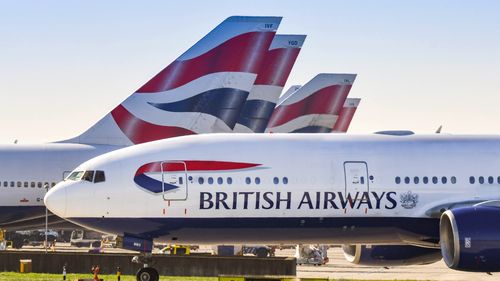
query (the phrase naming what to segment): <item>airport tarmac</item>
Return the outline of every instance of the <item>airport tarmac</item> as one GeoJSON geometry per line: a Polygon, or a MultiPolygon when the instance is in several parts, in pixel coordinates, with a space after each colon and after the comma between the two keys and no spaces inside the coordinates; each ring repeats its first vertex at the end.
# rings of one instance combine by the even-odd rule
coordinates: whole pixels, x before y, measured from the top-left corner
{"type": "MultiPolygon", "coordinates": [[[[453,280],[459,281],[472,280],[485,281],[500,280],[500,273],[493,273],[493,275],[489,275],[485,273],[474,273],[457,271],[449,269],[442,261],[428,265],[421,265],[401,267],[392,267],[388,268],[367,266],[354,265],[346,261],[340,248],[337,247],[328,249],[329,263],[323,266],[297,266],[297,277],[306,278],[354,279],[367,280],[434,280],[439,281],[444,280],[448,281],[453,280]]],[[[67,252],[88,252],[88,248],[82,248],[72,247],[65,243],[61,243],[56,247],[56,251],[67,252]]],[[[276,256],[287,256],[292,257],[296,254],[294,249],[276,250],[276,256]]],[[[106,248],[103,252],[112,253],[131,253],[132,251],[118,249],[106,248]]],[[[34,247],[24,246],[23,251],[29,250],[40,251],[41,247],[34,247]]]]}
{"type": "MultiPolygon", "coordinates": [[[[385,268],[381,267],[361,266],[351,264],[344,259],[343,254],[340,248],[330,248],[328,251],[329,263],[323,266],[297,266],[297,277],[307,277],[345,279],[378,280],[437,280],[471,281],[475,280],[482,281],[500,280],[500,273],[493,273],[493,275],[488,275],[485,273],[475,273],[456,271],[448,268],[443,261],[428,265],[419,265],[413,266],[385,268]]],[[[294,250],[283,250],[276,253],[279,255],[294,256],[294,250]]]]}

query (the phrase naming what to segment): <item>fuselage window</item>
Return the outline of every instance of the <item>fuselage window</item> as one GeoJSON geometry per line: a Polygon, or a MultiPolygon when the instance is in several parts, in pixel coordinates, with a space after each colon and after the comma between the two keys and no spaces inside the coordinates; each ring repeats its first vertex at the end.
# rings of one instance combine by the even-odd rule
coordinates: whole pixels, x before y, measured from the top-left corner
{"type": "Polygon", "coordinates": [[[480,176],[478,180],[480,184],[484,184],[484,177],[482,176],[480,176]]]}
{"type": "Polygon", "coordinates": [[[22,182],[18,181],[17,183],[17,187],[22,187],[22,182]]]}
{"type": "Polygon", "coordinates": [[[208,180],[208,184],[210,184],[210,185],[214,183],[214,181],[212,177],[209,177],[208,180]]]}
{"type": "Polygon", "coordinates": [[[256,177],[255,180],[255,184],[259,185],[261,181],[259,177],[256,177]]]}
{"type": "Polygon", "coordinates": [[[409,177],[405,177],[404,180],[405,184],[409,184],[410,182],[410,178],[409,177]]]}
{"type": "Polygon", "coordinates": [[[283,177],[282,181],[283,183],[284,184],[288,184],[288,178],[287,177],[283,177]]]}
{"type": "Polygon", "coordinates": [[[45,182],[43,187],[46,188],[50,187],[49,186],[49,183],[47,182],[45,182]]]}
{"type": "Polygon", "coordinates": [[[364,184],[365,183],[365,179],[362,175],[360,178],[360,184],[364,184]]]}
{"type": "Polygon", "coordinates": [[[35,188],[36,187],[36,183],[35,182],[31,182],[31,188],[35,188]]]}
{"type": "Polygon", "coordinates": [[[222,177],[218,177],[217,182],[220,186],[221,185],[223,184],[223,180],[222,177]]]}
{"type": "Polygon", "coordinates": [[[423,182],[424,184],[428,184],[429,181],[427,176],[426,176],[424,177],[423,178],[423,182]]]}
{"type": "Polygon", "coordinates": [[[484,177],[480,176],[482,177],[479,177],[479,183],[482,184],[484,183],[484,177]]]}
{"type": "Polygon", "coordinates": [[[437,184],[438,183],[438,179],[435,175],[433,178],[432,176],[432,182],[433,184],[437,184]]]}
{"type": "Polygon", "coordinates": [[[498,177],[497,178],[497,183],[500,184],[500,176],[498,177]]]}
{"type": "Polygon", "coordinates": [[[183,185],[183,176],[180,176],[178,179],[178,181],[179,185],[183,185]]]}
{"type": "Polygon", "coordinates": [[[10,182],[10,187],[15,187],[15,182],[13,181],[10,182]]]}
{"type": "Polygon", "coordinates": [[[279,179],[276,177],[273,178],[273,183],[276,184],[280,183],[279,182],[279,179]]]}
{"type": "Polygon", "coordinates": [[[204,178],[203,177],[199,177],[198,180],[198,182],[201,186],[204,182],[204,178]]]}
{"type": "Polygon", "coordinates": [[[452,176],[450,179],[450,180],[452,184],[456,184],[457,181],[455,176],[452,176]]]}
{"type": "Polygon", "coordinates": [[[396,184],[400,184],[401,183],[401,179],[399,176],[395,178],[395,182],[396,184]]]}
{"type": "Polygon", "coordinates": [[[24,187],[27,188],[29,187],[29,183],[28,182],[24,182],[24,187]]]}
{"type": "Polygon", "coordinates": [[[54,187],[56,184],[56,182],[52,182],[51,185],[51,187],[54,187]]]}
{"type": "Polygon", "coordinates": [[[95,175],[94,182],[96,183],[100,182],[104,182],[105,180],[105,175],[104,171],[98,170],[96,172],[95,170],[95,175]]]}
{"type": "Polygon", "coordinates": [[[247,176],[245,180],[246,184],[251,184],[251,179],[248,177],[247,176]]]}
{"type": "Polygon", "coordinates": [[[419,182],[419,177],[414,177],[413,182],[414,180],[414,184],[418,184],[419,182]]]}
{"type": "Polygon", "coordinates": [[[447,182],[447,177],[442,176],[444,177],[441,178],[441,182],[444,184],[448,183],[447,182]]]}
{"type": "Polygon", "coordinates": [[[491,176],[488,177],[488,182],[489,184],[493,184],[494,182],[494,178],[491,176]]]}
{"type": "Polygon", "coordinates": [[[470,175],[469,180],[470,184],[474,184],[475,182],[475,177],[471,176],[470,175]]]}
{"type": "Polygon", "coordinates": [[[231,179],[233,178],[229,177],[226,179],[227,184],[231,185],[233,180],[231,179]]]}
{"type": "Polygon", "coordinates": [[[4,187],[8,187],[8,182],[6,181],[4,181],[3,184],[4,187]]]}

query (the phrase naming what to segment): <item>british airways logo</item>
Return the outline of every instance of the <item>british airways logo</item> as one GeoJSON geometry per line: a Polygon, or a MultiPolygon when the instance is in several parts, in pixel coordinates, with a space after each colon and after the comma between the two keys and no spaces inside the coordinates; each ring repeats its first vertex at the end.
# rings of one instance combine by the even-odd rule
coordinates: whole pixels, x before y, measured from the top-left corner
{"type": "Polygon", "coordinates": [[[171,191],[179,188],[185,183],[180,180],[176,182],[175,181],[165,180],[165,175],[171,175],[177,173],[180,177],[189,171],[193,172],[206,171],[233,171],[261,167],[261,164],[223,161],[199,160],[170,160],[166,161],[158,161],[145,164],[138,168],[134,176],[134,181],[138,186],[147,191],[157,194],[171,191]]]}
{"type": "Polygon", "coordinates": [[[395,191],[383,192],[346,192],[304,192],[300,193],[284,192],[200,192],[200,203],[199,208],[202,210],[218,209],[229,210],[245,209],[255,210],[263,209],[265,210],[274,209],[291,210],[289,209],[306,210],[333,209],[393,209],[397,207],[397,195],[395,191]]]}

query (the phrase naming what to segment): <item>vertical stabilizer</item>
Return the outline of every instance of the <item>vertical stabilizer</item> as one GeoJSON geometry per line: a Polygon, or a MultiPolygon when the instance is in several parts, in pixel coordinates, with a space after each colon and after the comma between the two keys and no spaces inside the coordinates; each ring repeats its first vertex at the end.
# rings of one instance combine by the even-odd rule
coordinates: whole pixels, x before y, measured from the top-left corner
{"type": "Polygon", "coordinates": [[[254,17],[234,16],[225,20],[172,63],[155,76],[97,123],[81,135],[65,142],[73,142],[94,144],[127,145],[142,143],[160,139],[192,134],[223,132],[230,132],[235,124],[265,58],[280,22],[281,17],[254,17]]]}
{"type": "Polygon", "coordinates": [[[360,98],[348,98],[345,103],[339,114],[339,116],[333,127],[333,131],[331,132],[338,133],[345,133],[347,132],[354,115],[358,107],[361,100],[360,98]]]}
{"type": "Polygon", "coordinates": [[[277,133],[310,132],[331,132],[332,128],[335,123],[355,79],[356,74],[319,74],[280,103],[275,109],[272,115],[266,132],[277,133]]]}
{"type": "Polygon", "coordinates": [[[276,35],[273,40],[256,80],[240,114],[236,125],[234,128],[234,132],[260,133],[264,132],[270,117],[273,111],[298,55],[306,37],[305,35],[276,35]]]}

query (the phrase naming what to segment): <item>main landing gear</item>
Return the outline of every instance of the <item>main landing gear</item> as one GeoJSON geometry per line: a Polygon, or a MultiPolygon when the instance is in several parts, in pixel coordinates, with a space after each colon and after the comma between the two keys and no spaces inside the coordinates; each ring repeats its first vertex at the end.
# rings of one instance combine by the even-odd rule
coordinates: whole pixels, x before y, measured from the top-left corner
{"type": "Polygon", "coordinates": [[[147,253],[142,255],[133,257],[132,262],[136,263],[143,264],[143,266],[136,274],[136,280],[139,281],[159,281],[159,275],[158,271],[154,268],[149,266],[152,262],[152,255],[149,253],[147,253]]]}

